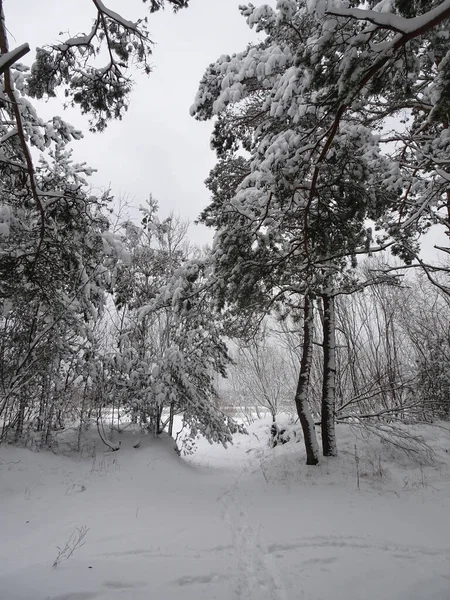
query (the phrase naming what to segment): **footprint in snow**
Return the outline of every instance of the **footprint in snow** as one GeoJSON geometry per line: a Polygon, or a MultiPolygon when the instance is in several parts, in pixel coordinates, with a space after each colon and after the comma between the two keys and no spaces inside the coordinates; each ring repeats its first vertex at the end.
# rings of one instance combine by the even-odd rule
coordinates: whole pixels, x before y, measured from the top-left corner
{"type": "Polygon", "coordinates": [[[271,559],[270,552],[261,539],[261,531],[251,527],[248,518],[239,502],[230,492],[226,492],[221,498],[223,505],[223,519],[230,526],[235,556],[237,560],[238,576],[236,588],[236,599],[241,600],[287,600],[286,591],[271,559]]]}

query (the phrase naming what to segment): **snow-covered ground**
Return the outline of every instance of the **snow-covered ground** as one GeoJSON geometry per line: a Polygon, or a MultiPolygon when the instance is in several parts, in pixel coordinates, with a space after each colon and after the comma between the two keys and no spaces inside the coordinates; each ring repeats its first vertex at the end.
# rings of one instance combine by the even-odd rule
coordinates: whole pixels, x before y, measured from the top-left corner
{"type": "Polygon", "coordinates": [[[98,442],[94,452],[93,436],[86,441],[81,454],[66,456],[0,446],[0,600],[207,600],[323,600],[446,600],[450,599],[450,434],[443,429],[424,426],[417,430],[436,451],[435,466],[416,465],[405,455],[382,446],[376,438],[363,439],[347,426],[337,428],[341,455],[336,459],[323,459],[320,467],[305,467],[302,444],[291,443],[271,449],[267,445],[268,421],[251,425],[248,436],[239,435],[228,450],[199,441],[196,453],[180,459],[167,439],[141,438],[140,448],[134,448],[139,436],[128,431],[120,434],[121,450],[108,454],[98,442]],[[59,551],[77,528],[88,528],[83,545],[56,567],[52,567],[59,551]]]}

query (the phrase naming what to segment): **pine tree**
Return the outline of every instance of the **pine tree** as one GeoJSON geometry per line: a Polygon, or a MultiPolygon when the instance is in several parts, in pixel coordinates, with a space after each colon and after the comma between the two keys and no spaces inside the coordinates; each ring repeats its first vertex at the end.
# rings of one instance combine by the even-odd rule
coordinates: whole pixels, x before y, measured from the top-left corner
{"type": "MultiPolygon", "coordinates": [[[[214,248],[216,287],[220,305],[229,304],[267,312],[277,303],[302,303],[302,298],[308,297],[305,321],[314,307],[313,296],[323,297],[331,314],[335,293],[357,287],[354,270],[357,255],[383,247],[387,242],[386,234],[374,235],[367,219],[377,220],[389,214],[399,197],[399,190],[384,181],[391,174],[388,162],[379,152],[377,136],[352,114],[335,134],[332,151],[325,153],[320,147],[334,123],[330,108],[338,76],[331,67],[339,63],[339,55],[330,43],[321,62],[314,61],[314,45],[305,45],[304,41],[318,35],[321,26],[310,14],[305,3],[280,2],[276,11],[267,6],[256,8],[250,5],[241,9],[249,24],[267,35],[261,43],[233,56],[223,56],[208,68],[202,80],[192,112],[198,119],[207,119],[217,114],[212,143],[220,159],[207,181],[213,200],[200,219],[217,229],[214,248]],[[330,63],[329,80],[323,77],[323,60],[330,63]]],[[[323,439],[329,441],[324,448],[325,455],[336,455],[334,440],[334,363],[333,336],[334,320],[329,318],[324,329],[325,368],[323,402],[323,439]]],[[[307,359],[301,379],[307,387],[307,359]]],[[[312,437],[309,425],[304,438],[312,437]]],[[[302,400],[302,414],[307,407],[302,400]]],[[[304,398],[300,389],[296,397],[304,398]]],[[[311,351],[305,346],[306,357],[311,351]]]]}

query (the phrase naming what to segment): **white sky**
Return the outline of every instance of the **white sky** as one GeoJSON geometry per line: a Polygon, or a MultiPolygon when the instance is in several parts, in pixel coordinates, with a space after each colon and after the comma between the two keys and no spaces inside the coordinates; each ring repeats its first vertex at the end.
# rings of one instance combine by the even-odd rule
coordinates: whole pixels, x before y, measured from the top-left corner
{"type": "MultiPolygon", "coordinates": [[[[148,15],[150,32],[155,45],[152,63],[155,69],[149,77],[135,73],[136,85],[131,97],[131,105],[123,120],[111,123],[102,134],[89,134],[87,120],[76,109],[64,111],[58,99],[39,106],[40,116],[49,117],[58,114],[85,132],[84,140],[73,144],[75,160],[86,162],[98,171],[90,180],[98,188],[110,188],[116,197],[124,196],[137,207],[151,194],[159,201],[161,215],[166,216],[171,210],[193,222],[209,201],[209,194],[203,183],[215,161],[215,156],[208,146],[213,122],[198,122],[189,116],[189,108],[193,101],[201,78],[207,66],[222,54],[242,51],[257,36],[247,25],[237,8],[246,0],[191,0],[191,6],[174,15],[170,8],[151,16],[141,0],[106,0],[106,4],[131,20],[148,15]]],[[[3,0],[11,48],[28,41],[33,51],[22,60],[30,65],[36,47],[67,38],[69,31],[71,35],[89,31],[96,9],[90,0],[3,0]]],[[[440,228],[428,234],[423,243],[425,257],[432,257],[434,244],[447,245],[448,239],[440,228]]],[[[199,225],[190,228],[191,241],[200,245],[211,242],[213,232],[199,225]]],[[[265,1],[275,6],[276,0],[265,1]]]]}
{"type": "MultiPolygon", "coordinates": [[[[209,194],[203,183],[215,161],[215,156],[208,146],[213,122],[201,123],[189,116],[189,108],[193,101],[201,78],[207,66],[222,54],[241,51],[255,36],[239,13],[238,6],[245,0],[191,0],[191,6],[175,15],[169,8],[154,15],[149,14],[148,7],[138,0],[105,0],[107,6],[119,12],[126,18],[133,20],[147,15],[149,19],[148,27],[155,45],[152,62],[155,71],[148,77],[140,73],[135,73],[136,85],[131,97],[131,105],[123,120],[111,123],[102,134],[89,134],[87,118],[82,117],[76,109],[63,111],[60,101],[53,100],[38,109],[43,118],[57,114],[84,131],[85,139],[73,144],[75,159],[84,161],[99,171],[91,178],[94,185],[103,188],[110,186],[116,196],[126,196],[136,206],[144,202],[150,192],[159,201],[162,217],[172,210],[193,222],[209,201],[209,194]]],[[[35,47],[67,38],[67,31],[72,35],[89,31],[96,9],[90,0],[5,0],[4,7],[11,48],[28,41],[33,51],[21,61],[31,65],[35,47]]],[[[190,239],[197,244],[211,243],[213,232],[202,226],[191,226],[190,239]]]]}

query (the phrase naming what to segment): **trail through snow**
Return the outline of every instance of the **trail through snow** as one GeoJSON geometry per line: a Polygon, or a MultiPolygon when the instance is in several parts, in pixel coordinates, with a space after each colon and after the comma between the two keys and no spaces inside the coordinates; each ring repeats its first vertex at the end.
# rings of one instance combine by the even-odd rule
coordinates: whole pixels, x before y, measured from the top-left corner
{"type": "Polygon", "coordinates": [[[121,434],[121,450],[111,454],[87,444],[81,456],[57,456],[47,452],[36,453],[11,447],[0,447],[0,600],[320,600],[331,597],[335,600],[450,600],[450,436],[443,430],[423,428],[422,433],[437,452],[436,465],[420,467],[372,440],[361,441],[347,428],[339,431],[340,455],[337,459],[323,460],[319,467],[305,467],[301,444],[292,443],[273,449],[267,448],[268,422],[253,425],[248,436],[237,436],[234,446],[227,450],[200,442],[196,454],[181,460],[166,441],[142,438],[140,448],[134,448],[138,437],[130,432],[121,434]],[[89,527],[84,544],[56,568],[51,568],[55,557],[75,528],[89,527]],[[358,490],[353,445],[358,444],[360,483],[358,490]]]}
{"type": "Polygon", "coordinates": [[[240,600],[287,600],[287,595],[280,576],[271,558],[267,545],[262,538],[262,524],[258,525],[257,529],[251,526],[248,516],[232,491],[226,491],[222,497],[224,522],[230,527],[236,564],[236,597],[240,600]]]}

